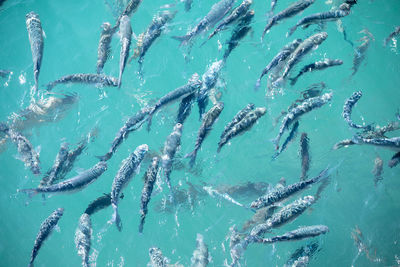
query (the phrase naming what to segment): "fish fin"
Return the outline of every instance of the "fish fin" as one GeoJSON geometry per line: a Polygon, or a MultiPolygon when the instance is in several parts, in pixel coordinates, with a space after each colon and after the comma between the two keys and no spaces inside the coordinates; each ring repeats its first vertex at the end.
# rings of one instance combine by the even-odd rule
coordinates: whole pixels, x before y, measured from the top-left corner
{"type": "Polygon", "coordinates": [[[42,30],[42,35],[44,38],[48,38],[47,37],[44,30],[42,30]]]}
{"type": "Polygon", "coordinates": [[[61,230],[58,224],[57,223],[54,227],[55,231],[57,232],[61,232],[61,230]]]}
{"type": "Polygon", "coordinates": [[[292,26],[294,27],[290,28],[288,34],[287,32],[287,37],[289,37],[296,31],[297,27],[298,26],[292,26]]]}
{"type": "Polygon", "coordinates": [[[29,198],[31,198],[35,196],[37,193],[38,195],[37,189],[18,189],[17,192],[23,192],[27,194],[29,198]]]}
{"type": "Polygon", "coordinates": [[[195,150],[185,155],[184,158],[190,158],[189,165],[191,169],[194,165],[196,158],[197,154],[197,150],[195,150]]]}

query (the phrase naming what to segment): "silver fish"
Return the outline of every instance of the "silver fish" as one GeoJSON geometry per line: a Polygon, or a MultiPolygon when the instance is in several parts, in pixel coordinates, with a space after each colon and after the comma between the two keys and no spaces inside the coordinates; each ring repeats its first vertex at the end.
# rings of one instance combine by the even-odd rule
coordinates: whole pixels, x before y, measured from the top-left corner
{"type": "Polygon", "coordinates": [[[150,262],[150,266],[153,267],[167,267],[168,265],[169,260],[165,257],[163,255],[160,249],[156,247],[153,247],[149,249],[150,262]]]}
{"type": "Polygon", "coordinates": [[[290,125],[296,121],[303,115],[309,112],[314,109],[321,107],[325,104],[330,101],[332,97],[332,93],[325,93],[324,95],[311,98],[305,100],[300,104],[289,111],[287,115],[283,118],[281,126],[278,135],[275,139],[271,140],[276,146],[278,150],[279,147],[279,143],[280,139],[284,132],[288,129],[290,125]]]}
{"type": "Polygon", "coordinates": [[[71,75],[67,75],[60,78],[52,82],[47,85],[47,90],[49,91],[53,89],[53,87],[59,84],[75,83],[92,84],[93,84],[97,86],[103,86],[101,87],[108,86],[117,87],[118,85],[118,81],[116,78],[102,74],[73,74],[71,75]]]}
{"type": "Polygon", "coordinates": [[[118,202],[123,189],[126,187],[132,178],[133,175],[139,173],[140,169],[140,165],[144,157],[148,150],[148,144],[143,144],[138,146],[132,154],[122,162],[121,166],[114,179],[111,190],[111,204],[113,208],[113,214],[112,218],[108,223],[116,223],[117,228],[120,232],[122,228],[122,223],[119,216],[118,211],[118,202]]]}
{"type": "Polygon", "coordinates": [[[319,236],[319,235],[327,233],[329,230],[328,226],[322,225],[315,225],[311,226],[301,227],[295,230],[286,233],[282,235],[276,236],[269,238],[258,239],[256,242],[261,243],[268,244],[277,242],[288,241],[296,241],[301,240],[307,238],[319,236]]]}
{"type": "Polygon", "coordinates": [[[335,21],[346,16],[350,14],[350,5],[346,3],[344,3],[339,6],[339,9],[331,11],[318,13],[307,16],[297,22],[297,24],[289,30],[289,36],[293,34],[299,26],[303,26],[301,27],[306,28],[308,27],[312,24],[321,24],[330,21],[335,21]]]}
{"type": "Polygon", "coordinates": [[[54,184],[52,183],[56,180],[60,173],[64,164],[68,157],[68,144],[66,143],[62,143],[60,149],[58,153],[51,169],[47,171],[46,175],[43,177],[39,185],[39,187],[54,184]]]}
{"type": "Polygon", "coordinates": [[[302,40],[300,39],[295,39],[295,40],[288,44],[284,46],[281,50],[271,61],[263,70],[259,78],[256,83],[255,88],[257,89],[260,87],[261,81],[264,75],[268,74],[269,71],[275,67],[281,62],[285,61],[300,44],[301,44],[302,40]]]}
{"type": "Polygon", "coordinates": [[[362,91],[357,91],[353,93],[350,98],[346,99],[343,109],[342,116],[349,126],[357,129],[361,129],[370,127],[370,125],[364,126],[356,124],[352,121],[351,116],[352,110],[354,106],[359,100],[362,96],[362,91]]]}
{"type": "Polygon", "coordinates": [[[291,131],[290,131],[288,136],[285,140],[282,145],[276,153],[272,156],[272,160],[275,160],[286,148],[290,143],[291,142],[295,139],[297,135],[297,131],[299,126],[299,122],[297,120],[292,127],[291,131]]]}
{"type": "Polygon", "coordinates": [[[204,243],[204,239],[202,235],[201,234],[197,234],[196,243],[196,249],[193,253],[193,255],[191,259],[191,267],[205,267],[208,265],[209,261],[209,257],[207,245],[204,243]]]}
{"type": "Polygon", "coordinates": [[[266,113],[266,108],[262,107],[260,108],[256,108],[248,113],[245,117],[232,127],[220,140],[218,144],[218,147],[217,152],[220,152],[221,148],[230,140],[236,136],[246,131],[250,130],[252,126],[256,123],[256,121],[266,113]]]}
{"type": "Polygon", "coordinates": [[[378,183],[378,182],[384,178],[382,178],[383,170],[383,160],[378,156],[377,156],[374,161],[374,168],[372,172],[374,175],[374,181],[376,187],[378,183]]]}
{"type": "Polygon", "coordinates": [[[159,159],[158,157],[154,157],[151,164],[148,169],[144,177],[144,185],[142,191],[141,197],[140,212],[141,220],[140,218],[139,232],[142,233],[146,215],[147,215],[148,210],[147,206],[150,201],[154,185],[156,181],[159,168],[159,159]]]}
{"type": "Polygon", "coordinates": [[[167,138],[164,145],[163,153],[161,157],[162,162],[162,166],[166,180],[168,186],[171,191],[172,189],[170,181],[170,174],[172,171],[172,164],[177,150],[181,143],[181,140],[183,125],[179,123],[177,123],[174,127],[172,132],[167,138]]]}
{"type": "Polygon", "coordinates": [[[329,177],[329,169],[324,169],[318,176],[286,186],[282,188],[276,189],[269,192],[265,195],[260,197],[256,200],[251,203],[250,207],[256,209],[269,206],[282,201],[295,194],[299,192],[320,181],[329,177]]]}
{"type": "Polygon", "coordinates": [[[101,73],[105,64],[107,60],[111,55],[111,44],[113,32],[110,23],[106,22],[102,24],[102,30],[98,47],[97,66],[97,74],[101,73]]]}
{"type": "Polygon", "coordinates": [[[396,26],[394,31],[391,33],[389,35],[384,41],[384,46],[386,46],[390,40],[394,38],[396,36],[400,34],[400,26],[396,26]]]}
{"type": "Polygon", "coordinates": [[[193,166],[195,162],[198,150],[199,150],[204,140],[208,135],[212,128],[212,126],[215,122],[224,108],[224,104],[221,102],[219,102],[211,108],[204,116],[202,122],[202,123],[199,129],[198,134],[196,141],[194,150],[186,155],[185,157],[190,158],[190,166],[193,166]]]}
{"type": "Polygon", "coordinates": [[[80,218],[78,226],[75,232],[75,239],[74,237],[75,244],[78,254],[82,259],[82,266],[84,267],[88,267],[89,265],[89,254],[91,246],[92,227],[91,220],[89,215],[85,213],[83,213],[80,218]]]}
{"type": "Polygon", "coordinates": [[[132,30],[129,17],[125,15],[121,17],[121,22],[119,27],[120,37],[121,49],[120,53],[119,72],[118,84],[118,88],[120,88],[121,84],[122,76],[123,73],[129,56],[129,52],[131,43],[132,34],[132,30]]]}
{"type": "Polygon", "coordinates": [[[32,11],[26,15],[26,24],[28,32],[31,49],[33,62],[33,68],[35,84],[35,90],[39,89],[38,88],[38,79],[40,71],[43,54],[43,50],[44,46],[43,37],[44,34],[42,28],[40,19],[38,14],[32,11]]]}
{"type": "Polygon", "coordinates": [[[309,139],[307,133],[302,133],[300,140],[300,146],[301,166],[301,176],[300,178],[302,181],[306,179],[308,175],[307,174],[310,166],[310,162],[311,158],[309,152],[309,139]]]}
{"type": "Polygon", "coordinates": [[[212,63],[205,73],[203,74],[202,79],[202,85],[197,94],[197,105],[198,103],[200,118],[199,116],[200,121],[202,118],[208,103],[209,93],[210,89],[214,88],[216,84],[221,70],[224,65],[223,59],[212,63]]]}
{"type": "Polygon", "coordinates": [[[142,1],[143,0],[130,0],[124,10],[121,14],[117,19],[116,24],[113,28],[113,33],[117,30],[120,25],[122,20],[124,16],[128,16],[128,17],[135,13],[137,10],[142,1]]]}
{"type": "Polygon", "coordinates": [[[212,26],[223,18],[230,10],[234,4],[235,0],[221,0],[213,5],[211,9],[203,19],[189,32],[183,36],[173,36],[173,38],[179,41],[183,44],[187,44],[189,42],[195,37],[204,31],[208,30],[212,26]]]}
{"type": "Polygon", "coordinates": [[[357,144],[366,144],[373,145],[375,146],[388,148],[395,151],[400,151],[400,137],[384,138],[365,138],[361,136],[354,136],[352,140],[352,141],[357,144]]]}
{"type": "Polygon", "coordinates": [[[364,60],[371,42],[374,38],[372,34],[366,29],[365,29],[360,32],[360,33],[364,33],[366,35],[359,40],[359,41],[363,42],[355,49],[355,52],[353,60],[353,65],[352,69],[353,71],[351,75],[354,76],[357,72],[361,64],[364,60]]]}
{"type": "Polygon", "coordinates": [[[277,14],[271,18],[269,20],[263,32],[262,37],[263,38],[268,30],[269,30],[276,24],[284,19],[292,17],[296,15],[314,3],[315,0],[300,0],[292,4],[287,8],[277,14]]]}
{"type": "Polygon", "coordinates": [[[32,267],[35,259],[43,243],[49,236],[61,217],[62,217],[64,210],[63,208],[58,208],[47,218],[43,221],[41,225],[38,233],[36,237],[33,249],[31,255],[29,266],[32,267]]]}
{"type": "Polygon", "coordinates": [[[106,162],[101,161],[91,168],[72,178],[63,181],[59,183],[47,186],[44,186],[32,189],[23,189],[19,191],[26,192],[32,196],[38,193],[65,193],[70,192],[79,191],[95,181],[98,177],[106,171],[107,167],[106,162]]]}
{"type": "Polygon", "coordinates": [[[233,127],[235,125],[241,121],[247,114],[253,110],[254,110],[255,105],[251,103],[246,106],[246,107],[239,111],[229,123],[225,126],[224,130],[221,135],[220,138],[223,138],[233,127]]]}
{"type": "Polygon", "coordinates": [[[297,75],[293,78],[289,78],[290,82],[291,80],[291,85],[294,85],[297,81],[299,77],[308,72],[311,72],[317,70],[323,70],[330,67],[334,66],[338,66],[343,64],[343,61],[338,59],[323,59],[325,60],[315,62],[307,65],[302,68],[297,75]]]}

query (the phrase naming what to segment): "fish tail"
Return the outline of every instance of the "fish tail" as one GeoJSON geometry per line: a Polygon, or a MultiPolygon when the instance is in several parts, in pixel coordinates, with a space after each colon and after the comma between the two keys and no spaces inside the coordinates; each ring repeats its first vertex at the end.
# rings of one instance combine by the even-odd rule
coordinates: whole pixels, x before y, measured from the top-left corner
{"type": "Polygon", "coordinates": [[[29,197],[30,198],[31,198],[38,194],[39,192],[38,193],[37,189],[18,189],[17,192],[22,192],[26,193],[29,197]]]}
{"type": "Polygon", "coordinates": [[[108,222],[111,224],[115,223],[117,227],[117,228],[120,232],[122,229],[122,225],[120,217],[118,212],[118,208],[116,204],[113,203],[112,205],[113,209],[113,214],[111,220],[108,222]]]}
{"type": "Polygon", "coordinates": [[[182,43],[179,45],[183,45],[186,44],[189,39],[190,39],[190,35],[187,35],[183,36],[172,36],[171,38],[175,40],[179,41],[182,43]]]}
{"type": "Polygon", "coordinates": [[[185,158],[190,158],[189,164],[191,168],[193,167],[197,156],[197,150],[195,150],[185,155],[185,158]]]}
{"type": "Polygon", "coordinates": [[[297,83],[297,78],[289,78],[290,82],[290,83],[292,86],[295,85],[296,81],[297,83]]]}
{"type": "Polygon", "coordinates": [[[139,227],[139,233],[143,233],[143,229],[145,221],[145,217],[146,216],[142,215],[141,216],[139,227]]]}
{"type": "Polygon", "coordinates": [[[297,28],[297,26],[293,26],[292,29],[291,27],[288,33],[287,37],[291,36],[296,30],[297,28]]]}
{"type": "Polygon", "coordinates": [[[275,145],[276,150],[280,149],[279,148],[279,137],[277,137],[275,138],[269,140],[275,145]]]}
{"type": "Polygon", "coordinates": [[[224,144],[220,143],[218,143],[217,153],[221,153],[220,152],[224,144]]]}
{"type": "Polygon", "coordinates": [[[101,161],[106,161],[110,159],[112,154],[112,153],[109,152],[104,155],[102,156],[94,156],[97,158],[101,161]]]}
{"type": "Polygon", "coordinates": [[[260,87],[261,85],[261,79],[257,79],[255,86],[255,88],[256,92],[260,87]]]}
{"type": "Polygon", "coordinates": [[[120,90],[122,78],[122,70],[120,70],[118,81],[117,86],[120,90]]]}
{"type": "Polygon", "coordinates": [[[147,120],[148,122],[147,129],[148,133],[151,129],[152,119],[152,117],[154,115],[150,114],[149,114],[149,116],[147,120]]]}

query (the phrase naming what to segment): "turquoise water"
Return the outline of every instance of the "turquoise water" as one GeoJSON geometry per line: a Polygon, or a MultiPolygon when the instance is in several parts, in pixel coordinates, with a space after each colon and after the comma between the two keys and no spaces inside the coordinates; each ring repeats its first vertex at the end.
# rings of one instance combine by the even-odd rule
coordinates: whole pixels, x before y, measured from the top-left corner
{"type": "MultiPolygon", "coordinates": [[[[174,169],[171,175],[172,184],[183,190],[188,188],[188,182],[197,185],[237,185],[249,182],[265,182],[274,186],[282,176],[290,184],[298,181],[301,168],[299,154],[299,137],[273,162],[274,147],[270,141],[279,131],[273,125],[274,119],[295,100],[300,97],[299,93],[313,83],[324,82],[334,95],[331,103],[304,116],[300,121],[299,132],[307,132],[310,140],[311,167],[309,176],[314,176],[327,166],[339,165],[317,203],[296,220],[272,232],[277,235],[304,225],[324,224],[330,228],[329,233],[313,239],[319,242],[320,251],[311,258],[309,266],[397,266],[400,252],[400,221],[399,166],[391,169],[386,165],[395,152],[371,146],[353,146],[332,151],[334,143],[352,136],[356,132],[344,122],[341,116],[344,101],[357,89],[365,93],[352,112],[354,121],[384,125],[395,119],[400,99],[399,50],[394,39],[384,48],[383,41],[399,24],[400,2],[395,0],[385,1],[361,1],[353,6],[351,14],[341,20],[349,38],[358,46],[362,28],[367,28],[375,37],[356,76],[350,78],[354,49],[345,41],[335,22],[328,23],[325,29],[329,35],[326,41],[299,63],[292,75],[305,65],[325,57],[343,59],[344,65],[303,75],[294,87],[288,86],[273,98],[265,98],[266,76],[259,91],[254,91],[254,84],[262,70],[283,46],[295,38],[305,38],[318,30],[317,26],[297,30],[292,37],[286,38],[286,32],[303,16],[328,10],[333,6],[340,5],[340,1],[317,1],[302,13],[273,27],[262,43],[260,39],[269,6],[269,1],[254,1],[255,16],[251,31],[229,57],[221,73],[218,85],[225,107],[199,152],[194,171],[187,168],[188,160],[181,158],[193,149],[200,124],[196,105],[184,125],[182,143],[176,159],[184,167],[174,169]],[[234,139],[217,154],[217,142],[224,127],[238,111],[250,102],[267,108],[267,112],[250,131],[234,139]],[[384,160],[383,180],[375,187],[372,171],[377,154],[384,160]],[[358,249],[350,234],[357,225],[360,229],[370,257],[358,249]]],[[[98,129],[97,137],[80,157],[68,178],[96,163],[96,156],[106,154],[115,135],[124,122],[138,110],[185,83],[194,72],[202,75],[213,61],[222,58],[226,40],[230,39],[231,29],[222,32],[200,48],[205,36],[198,37],[189,55],[171,36],[184,34],[202,18],[216,1],[193,1],[191,12],[185,12],[183,2],[169,8],[179,12],[145,56],[143,68],[143,79],[139,78],[137,61],[126,66],[120,91],[115,88],[98,88],[88,85],[60,85],[53,90],[57,93],[78,93],[79,101],[65,112],[56,122],[35,124],[25,128],[23,133],[40,152],[42,174],[51,167],[62,142],[76,144],[94,128],[98,129]]],[[[222,266],[226,258],[230,263],[228,234],[231,226],[240,226],[254,213],[220,198],[207,195],[198,196],[192,206],[186,203],[169,209],[172,213],[159,208],[160,202],[170,195],[165,184],[153,195],[142,235],[138,233],[140,196],[143,184],[142,177],[150,161],[145,161],[139,173],[124,191],[125,196],[119,207],[124,228],[122,232],[107,224],[112,212],[110,207],[92,216],[93,233],[90,263],[95,266],[146,266],[149,260],[148,249],[157,245],[170,260],[189,267],[198,232],[203,235],[211,257],[210,266],[222,266]]],[[[17,193],[17,189],[36,187],[41,178],[33,175],[19,159],[16,146],[7,140],[0,154],[0,266],[23,266],[28,264],[35,237],[42,221],[57,207],[66,209],[59,223],[60,231],[55,231],[42,247],[35,262],[37,266],[79,266],[81,261],[74,246],[74,234],[80,216],[90,202],[102,194],[110,192],[113,179],[122,161],[140,144],[147,143],[152,153],[160,153],[166,138],[172,130],[178,103],[163,108],[153,119],[152,131],[148,132],[143,128],[131,134],[108,162],[108,170],[94,183],[82,191],[66,195],[53,195],[44,202],[39,195],[29,199],[25,194],[17,193]]],[[[112,10],[102,1],[9,1],[0,6],[0,68],[12,71],[11,77],[0,78],[0,121],[9,121],[9,117],[28,106],[33,85],[32,58],[24,16],[32,10],[39,14],[46,37],[39,84],[43,85],[67,74],[95,72],[100,26],[104,21],[115,22],[112,10]]],[[[242,266],[282,266],[295,250],[310,240],[270,245],[251,245],[245,253],[242,266]]],[[[145,30],[155,13],[166,8],[167,1],[144,1],[131,19],[132,30],[137,36],[145,30]]],[[[117,36],[112,42],[112,57],[105,65],[104,72],[118,78],[120,44],[117,36]]],[[[247,205],[258,196],[237,195],[236,200],[247,205]]],[[[318,184],[288,201],[317,192],[318,184]]],[[[276,12],[285,9],[291,1],[278,1],[276,12]]]]}

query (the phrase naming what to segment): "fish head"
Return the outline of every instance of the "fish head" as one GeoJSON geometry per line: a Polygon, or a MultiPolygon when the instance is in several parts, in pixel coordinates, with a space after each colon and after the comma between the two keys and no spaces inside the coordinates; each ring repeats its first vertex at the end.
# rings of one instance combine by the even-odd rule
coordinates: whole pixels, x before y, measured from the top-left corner
{"type": "Polygon", "coordinates": [[[59,208],[56,210],[56,214],[59,216],[62,216],[64,211],[64,208],[59,208]]]}
{"type": "Polygon", "coordinates": [[[103,171],[107,170],[107,165],[106,161],[101,161],[97,163],[94,168],[97,170],[103,171]]]}
{"type": "Polygon", "coordinates": [[[33,11],[29,12],[27,15],[26,13],[26,19],[28,24],[28,20],[35,19],[39,19],[39,15],[33,11]]]}
{"type": "Polygon", "coordinates": [[[313,36],[315,38],[313,38],[315,43],[319,44],[323,42],[328,36],[327,32],[320,32],[322,33],[318,33],[313,36]]]}
{"type": "Polygon", "coordinates": [[[322,95],[322,100],[328,102],[326,101],[330,101],[333,95],[333,92],[328,92],[330,93],[324,93],[326,94],[322,95]]]}
{"type": "Polygon", "coordinates": [[[220,110],[218,111],[221,112],[222,111],[224,107],[224,103],[222,102],[218,102],[216,105],[216,109],[220,110]]]}
{"type": "Polygon", "coordinates": [[[143,144],[139,146],[138,146],[135,151],[135,154],[141,158],[145,157],[143,156],[148,152],[148,148],[149,149],[147,144],[143,144]]]}
{"type": "Polygon", "coordinates": [[[342,3],[339,7],[340,10],[346,11],[350,11],[350,5],[347,3],[342,3]]]}
{"type": "Polygon", "coordinates": [[[103,31],[102,33],[104,34],[107,33],[111,32],[111,24],[108,22],[106,22],[102,24],[101,27],[103,31]]]}
{"type": "Polygon", "coordinates": [[[159,248],[155,247],[151,247],[149,250],[149,254],[151,258],[153,255],[161,254],[162,256],[161,250],[159,248]]]}
{"type": "Polygon", "coordinates": [[[313,196],[309,195],[307,196],[306,196],[302,199],[305,201],[310,204],[312,204],[315,200],[315,198],[313,196]]]}
{"type": "Polygon", "coordinates": [[[264,107],[258,107],[260,108],[256,108],[255,113],[258,117],[259,117],[263,116],[266,112],[266,108],[264,107]]]}
{"type": "Polygon", "coordinates": [[[324,233],[330,232],[329,231],[329,230],[328,226],[322,225],[320,225],[319,228],[320,231],[324,233]]]}
{"type": "Polygon", "coordinates": [[[254,2],[251,0],[245,0],[244,2],[245,6],[249,6],[254,2]]]}
{"type": "Polygon", "coordinates": [[[173,131],[176,132],[182,132],[183,126],[183,124],[179,123],[177,123],[174,127],[173,131]]]}

